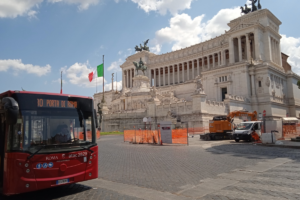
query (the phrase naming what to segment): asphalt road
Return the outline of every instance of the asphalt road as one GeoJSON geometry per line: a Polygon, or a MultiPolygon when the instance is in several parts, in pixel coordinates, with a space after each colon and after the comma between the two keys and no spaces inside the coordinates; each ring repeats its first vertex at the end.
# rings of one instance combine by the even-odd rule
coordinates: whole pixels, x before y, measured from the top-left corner
{"type": "Polygon", "coordinates": [[[102,136],[98,143],[99,147],[99,179],[72,185],[58,187],[36,192],[9,197],[0,196],[0,199],[8,200],[23,199],[39,200],[58,199],[64,200],[89,199],[163,199],[236,199],[300,199],[300,150],[296,149],[265,147],[248,143],[237,143],[229,141],[200,141],[198,137],[189,139],[190,146],[180,145],[165,145],[161,146],[124,143],[122,136],[102,136]]]}

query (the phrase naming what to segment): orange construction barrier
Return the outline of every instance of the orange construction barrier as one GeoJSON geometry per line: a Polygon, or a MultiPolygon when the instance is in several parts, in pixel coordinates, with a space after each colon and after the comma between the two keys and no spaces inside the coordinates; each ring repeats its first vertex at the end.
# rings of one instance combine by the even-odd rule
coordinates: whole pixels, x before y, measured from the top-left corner
{"type": "Polygon", "coordinates": [[[97,140],[100,139],[101,133],[102,132],[98,129],[97,128],[96,134],[96,138],[97,140]]]}
{"type": "Polygon", "coordinates": [[[299,130],[300,126],[300,124],[287,124],[283,125],[283,136],[286,140],[287,139],[298,137],[300,136],[300,132],[298,131],[297,132],[297,128],[299,130]]]}
{"type": "MultiPolygon", "coordinates": [[[[161,136],[159,131],[157,130],[125,130],[124,133],[124,143],[125,141],[129,142],[143,144],[158,144],[161,140],[161,136]]],[[[172,132],[172,143],[175,144],[188,144],[188,138],[187,129],[173,129],[172,132]]]]}
{"type": "Polygon", "coordinates": [[[172,143],[175,144],[188,144],[188,134],[187,129],[173,129],[172,132],[172,143]]]}

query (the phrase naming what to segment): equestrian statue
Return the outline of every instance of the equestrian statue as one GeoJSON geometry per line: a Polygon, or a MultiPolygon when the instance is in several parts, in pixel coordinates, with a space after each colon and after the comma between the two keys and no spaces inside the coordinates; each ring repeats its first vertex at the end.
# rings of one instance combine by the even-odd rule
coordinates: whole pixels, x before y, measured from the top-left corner
{"type": "Polygon", "coordinates": [[[140,57],[140,61],[137,63],[138,62],[134,62],[132,63],[136,66],[135,67],[138,75],[138,70],[141,70],[142,71],[144,76],[145,76],[144,70],[145,72],[147,70],[147,66],[144,65],[144,63],[140,57]]]}

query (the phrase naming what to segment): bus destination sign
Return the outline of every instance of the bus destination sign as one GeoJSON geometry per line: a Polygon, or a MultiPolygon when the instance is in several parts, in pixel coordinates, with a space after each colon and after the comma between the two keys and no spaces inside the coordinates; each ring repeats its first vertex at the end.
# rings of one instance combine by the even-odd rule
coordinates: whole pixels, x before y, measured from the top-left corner
{"type": "Polygon", "coordinates": [[[37,107],[52,108],[77,108],[77,102],[75,101],[57,100],[47,99],[37,99],[37,107]]]}

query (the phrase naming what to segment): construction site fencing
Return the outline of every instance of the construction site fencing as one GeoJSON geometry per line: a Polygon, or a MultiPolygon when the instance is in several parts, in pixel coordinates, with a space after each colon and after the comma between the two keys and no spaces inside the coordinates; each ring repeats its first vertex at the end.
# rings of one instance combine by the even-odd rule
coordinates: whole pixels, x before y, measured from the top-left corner
{"type": "MultiPolygon", "coordinates": [[[[142,124],[138,124],[140,125],[130,125],[124,126],[124,142],[128,142],[142,144],[160,144],[165,142],[161,140],[160,124],[146,124],[148,125],[142,124]]],[[[172,127],[172,143],[175,144],[188,144],[188,131],[185,125],[184,127],[178,128],[172,127]]]]}
{"type": "Polygon", "coordinates": [[[267,118],[263,119],[262,133],[269,133],[272,131],[277,131],[276,134],[276,139],[279,140],[291,139],[292,138],[300,137],[300,124],[298,119],[296,118],[275,118],[274,120],[274,116],[271,120],[267,118]]]}
{"type": "Polygon", "coordinates": [[[283,122],[283,138],[285,139],[289,139],[293,138],[300,137],[300,123],[298,122],[283,122]]]}

